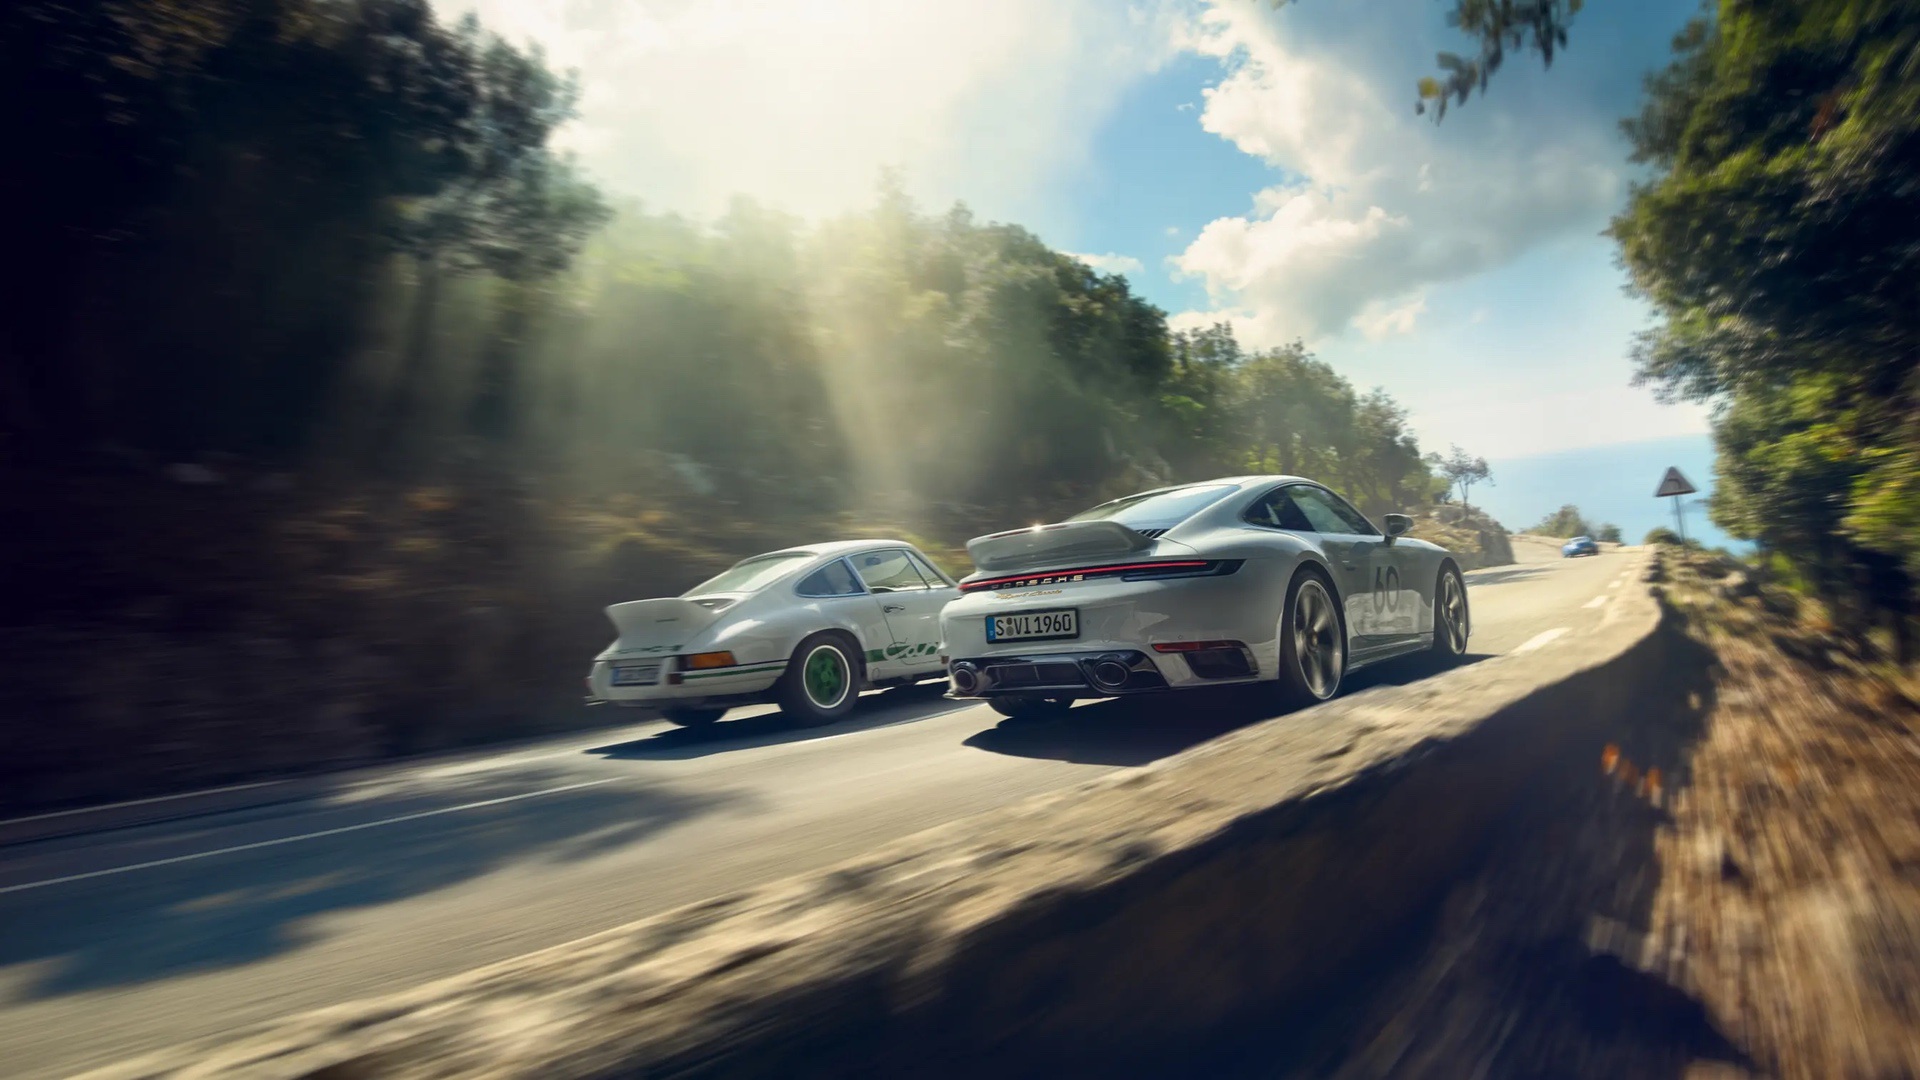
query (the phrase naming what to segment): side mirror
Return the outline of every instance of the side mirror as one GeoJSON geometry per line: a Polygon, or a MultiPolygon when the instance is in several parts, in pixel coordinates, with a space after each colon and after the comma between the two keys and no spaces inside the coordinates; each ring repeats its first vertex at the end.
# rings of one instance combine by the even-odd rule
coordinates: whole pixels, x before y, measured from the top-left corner
{"type": "Polygon", "coordinates": [[[1386,536],[1390,541],[1404,535],[1413,527],[1414,521],[1409,515],[1391,513],[1384,516],[1384,524],[1386,536]]]}

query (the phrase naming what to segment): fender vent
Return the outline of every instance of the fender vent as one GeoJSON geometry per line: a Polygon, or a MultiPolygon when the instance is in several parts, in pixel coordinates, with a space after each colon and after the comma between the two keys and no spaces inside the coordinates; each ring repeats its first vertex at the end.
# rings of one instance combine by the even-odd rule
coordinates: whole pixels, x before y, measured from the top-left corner
{"type": "Polygon", "coordinates": [[[1166,528],[1152,528],[1146,529],[1134,530],[1142,536],[1151,539],[1157,538],[1163,535],[1170,530],[1166,528]]]}

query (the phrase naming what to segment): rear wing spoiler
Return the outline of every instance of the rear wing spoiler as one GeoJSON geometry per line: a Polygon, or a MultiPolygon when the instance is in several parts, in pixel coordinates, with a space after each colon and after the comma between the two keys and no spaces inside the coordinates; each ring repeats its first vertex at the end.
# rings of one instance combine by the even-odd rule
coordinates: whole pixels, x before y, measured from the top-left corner
{"type": "Polygon", "coordinates": [[[965,548],[979,571],[991,573],[1088,560],[1101,560],[1136,555],[1153,547],[1154,540],[1117,522],[1097,520],[1058,523],[985,535],[968,541],[965,548]]]}

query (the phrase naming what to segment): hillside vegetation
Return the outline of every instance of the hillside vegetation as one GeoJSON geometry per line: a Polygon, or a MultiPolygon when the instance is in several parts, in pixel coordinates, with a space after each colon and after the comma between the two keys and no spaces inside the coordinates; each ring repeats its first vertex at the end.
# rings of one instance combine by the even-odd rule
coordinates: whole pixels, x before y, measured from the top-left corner
{"type": "Polygon", "coordinates": [[[1715,402],[1717,459],[1711,510],[1715,524],[1789,563],[1794,578],[1836,613],[1836,631],[1864,643],[1884,633],[1895,656],[1912,660],[1920,592],[1920,330],[1913,283],[1920,280],[1920,189],[1911,181],[1920,165],[1920,6],[1893,0],[1807,0],[1797,3],[1719,3],[1676,37],[1673,64],[1648,79],[1644,111],[1626,124],[1636,159],[1654,171],[1612,227],[1634,285],[1661,317],[1636,346],[1638,380],[1671,397],[1715,402]]]}

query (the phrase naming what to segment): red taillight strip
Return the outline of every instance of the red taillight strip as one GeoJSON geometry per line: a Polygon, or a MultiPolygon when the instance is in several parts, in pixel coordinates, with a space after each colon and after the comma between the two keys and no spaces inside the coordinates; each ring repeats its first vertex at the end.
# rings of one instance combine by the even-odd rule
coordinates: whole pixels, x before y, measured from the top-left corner
{"type": "Polygon", "coordinates": [[[1047,583],[1084,576],[1167,569],[1204,568],[1214,564],[1204,560],[1163,560],[1139,563],[1106,565],[997,577],[961,584],[960,591],[975,591],[999,587],[1018,582],[1047,583]]]}

